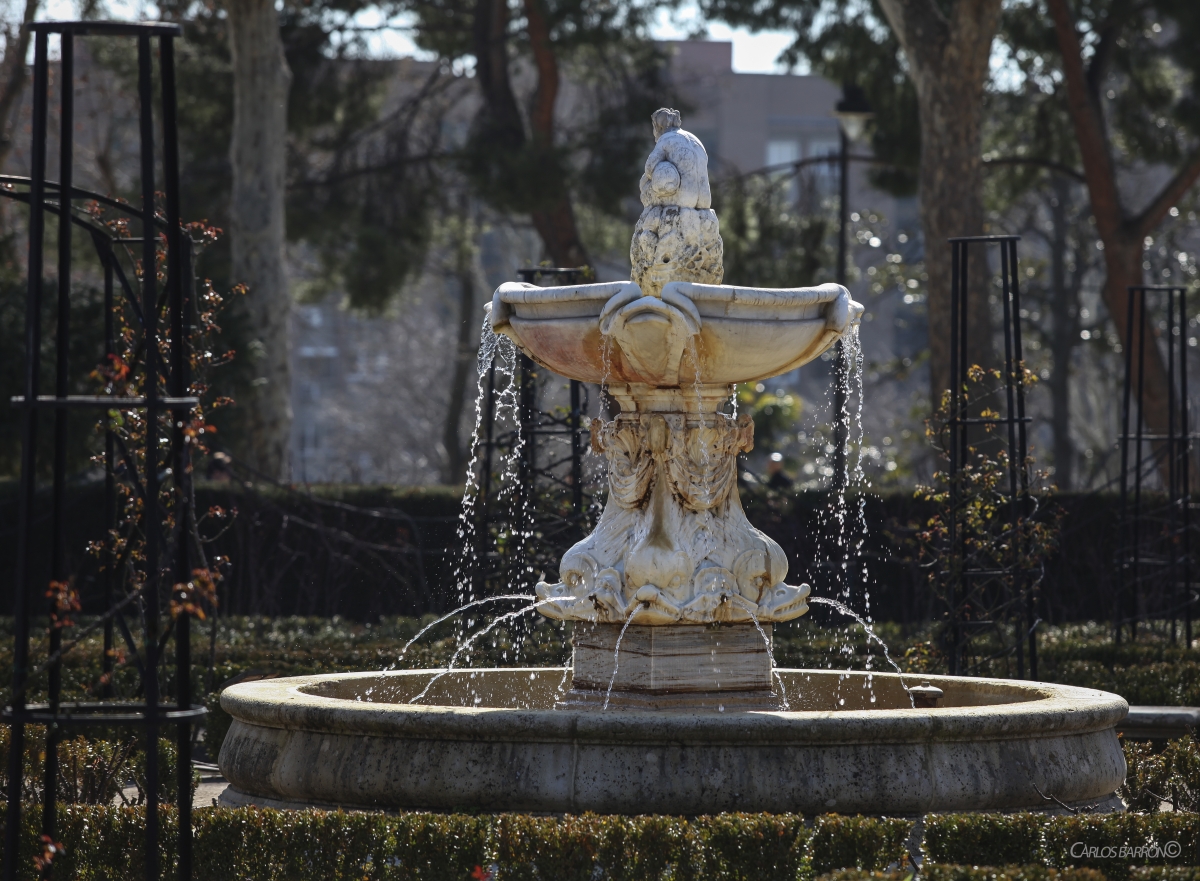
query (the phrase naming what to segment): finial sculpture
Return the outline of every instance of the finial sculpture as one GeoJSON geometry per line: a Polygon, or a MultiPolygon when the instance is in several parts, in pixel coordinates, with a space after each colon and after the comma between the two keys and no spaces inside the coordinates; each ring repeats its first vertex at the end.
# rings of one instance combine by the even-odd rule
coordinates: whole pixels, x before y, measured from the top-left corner
{"type": "Polygon", "coordinates": [[[513,283],[500,286],[491,303],[491,325],[537,362],[562,376],[605,384],[621,410],[612,421],[592,420],[591,448],[608,460],[609,498],[594,532],[569,550],[561,560],[559,582],[537,584],[543,614],[554,618],[620,625],[634,615],[639,625],[785,621],[807,612],[808,585],[787,585],[788,561],[779,545],[747,522],[737,492],[737,455],[753,448],[753,424],[748,414],[735,417],[721,411],[736,383],[779,375],[816,358],[857,322],[863,310],[840,285],[787,289],[753,289],[723,285],[723,246],[711,200],[706,151],[698,138],[681,128],[680,113],[664,107],[652,115],[655,142],[639,186],[643,209],[631,242],[632,281],[549,288],[513,283]]]}
{"type": "Polygon", "coordinates": [[[719,285],[723,278],[723,248],[717,217],[711,206],[711,192],[707,168],[707,155],[701,142],[692,134],[682,130],[679,111],[663,108],[651,116],[656,144],[646,161],[639,194],[644,208],[635,228],[630,251],[633,280],[645,294],[659,296],[664,283],[673,280],[719,285]]]}

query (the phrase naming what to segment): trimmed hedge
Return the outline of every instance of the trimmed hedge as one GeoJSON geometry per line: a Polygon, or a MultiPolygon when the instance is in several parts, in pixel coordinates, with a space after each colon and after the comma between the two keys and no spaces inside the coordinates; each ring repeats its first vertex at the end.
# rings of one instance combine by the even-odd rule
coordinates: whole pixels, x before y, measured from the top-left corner
{"type": "Polygon", "coordinates": [[[990,866],[997,866],[1041,862],[1042,830],[1047,818],[1038,814],[1025,813],[1010,815],[988,814],[966,814],[932,815],[927,818],[922,849],[927,860],[938,863],[969,863],[990,866]]]}
{"type": "Polygon", "coordinates": [[[863,818],[837,815],[825,815],[817,819],[812,830],[811,855],[813,872],[824,872],[841,868],[855,868],[867,870],[880,870],[892,863],[903,861],[907,857],[906,840],[912,829],[912,822],[892,819],[868,820],[863,818]]]}
{"type": "MultiPolygon", "coordinates": [[[[131,803],[143,804],[149,789],[145,771],[146,759],[144,743],[141,739],[107,740],[78,736],[61,738],[57,744],[58,770],[56,787],[60,803],[105,805],[112,804],[125,785],[132,783],[137,791],[131,803]]],[[[23,799],[40,802],[43,792],[46,743],[45,726],[27,725],[22,762],[23,799]]],[[[159,766],[158,797],[164,803],[177,800],[177,748],[174,741],[162,737],[158,743],[158,762],[159,766]]],[[[9,784],[8,772],[12,727],[5,725],[0,728],[0,792],[6,792],[9,784]]],[[[192,770],[192,793],[199,784],[199,772],[192,770]]]]}
{"type": "MultiPolygon", "coordinates": [[[[908,841],[914,825],[908,820],[827,815],[809,819],[793,814],[727,814],[689,818],[671,817],[483,815],[419,813],[386,814],[205,807],[195,813],[195,877],[211,881],[400,881],[749,881],[903,881],[911,876],[908,841]]],[[[925,818],[922,877],[942,881],[1200,881],[1200,816],[1193,814],[1115,814],[1059,817],[1025,813],[930,815],[925,818]],[[1161,851],[1168,842],[1178,842],[1179,852],[1171,857],[1161,851]],[[1158,848],[1157,852],[1118,852],[1122,848],[1158,848]],[[1071,853],[1093,847],[1092,856],[1071,853]]],[[[66,849],[55,860],[55,877],[108,881],[140,875],[145,809],[71,804],[60,809],[58,835],[66,849]]],[[[34,879],[34,857],[41,852],[37,830],[39,813],[33,806],[24,813],[21,865],[27,879],[34,879]]],[[[161,861],[167,871],[176,859],[175,809],[162,807],[161,861]]]]}
{"type": "MultiPolygon", "coordinates": [[[[519,881],[701,881],[763,881],[767,879],[811,879],[818,872],[846,866],[875,871],[901,862],[912,823],[903,820],[829,816],[807,821],[797,815],[733,814],[688,819],[666,816],[627,817],[590,815],[555,817],[410,813],[398,815],[243,808],[204,808],[195,812],[194,875],[207,881],[352,881],[394,879],[429,881],[519,881]]],[[[54,860],[55,877],[107,881],[139,876],[144,858],[142,847],[144,809],[78,805],[61,807],[58,834],[66,849],[54,860]]],[[[38,810],[25,811],[21,863],[26,878],[35,879],[34,857],[41,852],[37,834],[38,810]]],[[[175,809],[162,807],[161,863],[168,871],[176,858],[175,809]]]]}
{"type": "MultiPolygon", "coordinates": [[[[462,488],[334,485],[288,488],[199,482],[195,493],[199,512],[217,506],[240,513],[209,547],[211,554],[227,557],[233,565],[221,590],[223,611],[240,614],[345,616],[364,621],[392,615],[418,615],[452,607],[457,597],[452,571],[460,540],[457,533],[462,488]]],[[[1120,498],[1113,492],[1054,496],[1066,514],[1060,549],[1047,562],[1044,617],[1051,622],[1103,619],[1110,615],[1116,576],[1113,561],[1120,498]]],[[[877,585],[872,600],[874,618],[916,624],[935,614],[923,572],[910,561],[903,539],[929,518],[932,505],[914,498],[911,490],[886,490],[865,495],[863,512],[869,527],[864,549],[877,585]]],[[[780,543],[801,579],[808,562],[823,558],[820,542],[831,500],[822,492],[777,493],[743,487],[743,505],[751,522],[780,543]]],[[[87,544],[103,535],[102,481],[70,486],[67,544],[71,572],[83,573],[79,583],[86,611],[95,611],[99,588],[93,569],[83,566],[87,544]]],[[[16,538],[16,482],[0,480],[0,559],[12,556],[16,538]]],[[[36,533],[33,580],[48,582],[49,531],[36,533]]],[[[12,608],[12,569],[0,567],[0,611],[12,608]]],[[[813,609],[812,618],[844,623],[829,611],[813,609]]]]}
{"type": "Polygon", "coordinates": [[[1189,813],[1138,814],[1122,813],[1054,817],[1030,813],[1012,815],[964,814],[930,815],[926,821],[923,850],[930,863],[995,865],[1014,864],[1038,864],[1050,867],[1086,866],[1096,868],[1114,881],[1131,878],[1132,866],[1186,866],[1200,864],[1200,815],[1189,813]],[[1169,841],[1178,843],[1179,853],[1172,857],[1162,851],[1169,841]],[[1096,857],[1083,856],[1084,847],[1096,857]]]}
{"type": "MultiPolygon", "coordinates": [[[[923,867],[919,877],[928,881],[1107,881],[1106,876],[1095,869],[1083,868],[1054,869],[1037,865],[993,867],[960,865],[929,865],[923,867]]],[[[908,881],[914,877],[913,872],[868,872],[857,870],[840,870],[820,877],[819,881],[908,881]]]]}

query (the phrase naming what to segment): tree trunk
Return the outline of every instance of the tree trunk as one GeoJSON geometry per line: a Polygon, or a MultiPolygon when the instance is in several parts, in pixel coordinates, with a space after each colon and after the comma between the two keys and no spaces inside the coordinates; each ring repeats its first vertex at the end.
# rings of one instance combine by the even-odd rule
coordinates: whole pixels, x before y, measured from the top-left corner
{"type": "MultiPolygon", "coordinates": [[[[1122,205],[1112,153],[1103,117],[1099,92],[1106,75],[1107,45],[1118,37],[1115,26],[1103,35],[1092,56],[1092,68],[1085,70],[1080,41],[1066,0],[1048,0],[1058,46],[1062,56],[1069,110],[1083,164],[1093,214],[1104,249],[1106,280],[1101,294],[1122,341],[1129,339],[1128,312],[1128,287],[1143,284],[1144,241],[1200,175],[1200,151],[1195,152],[1139,214],[1130,217],[1122,205]]],[[[1147,334],[1147,352],[1141,353],[1134,347],[1133,356],[1135,365],[1144,358],[1144,383],[1143,412],[1146,425],[1153,434],[1168,433],[1170,391],[1167,374],[1156,342],[1157,331],[1147,334]]]]}
{"type": "MultiPolygon", "coordinates": [[[[978,235],[984,232],[981,147],[984,86],[987,78],[991,44],[999,23],[1000,0],[956,0],[948,18],[935,0],[880,0],[881,8],[903,48],[918,98],[921,140],[919,194],[928,281],[927,315],[929,328],[931,397],[935,407],[949,385],[950,356],[952,260],[948,237],[978,235]]],[[[988,295],[989,275],[982,248],[973,249],[969,277],[968,330],[971,361],[988,367],[993,361],[988,295]]]]}
{"type": "Polygon", "coordinates": [[[481,123],[489,137],[495,140],[497,149],[513,151],[522,148],[525,142],[525,131],[511,83],[508,67],[507,39],[508,11],[506,0],[477,0],[474,21],[474,49],[476,57],[476,76],[483,98],[483,105],[480,110],[481,123]]]}
{"type": "MultiPolygon", "coordinates": [[[[544,171],[539,185],[547,195],[530,213],[531,220],[551,261],[557,266],[586,266],[588,259],[579,236],[562,168],[554,151],[554,111],[559,89],[558,62],[544,10],[537,0],[525,0],[525,11],[537,75],[537,84],[531,116],[532,147],[539,156],[538,166],[544,171]]],[[[476,0],[474,29],[477,78],[483,98],[480,123],[494,149],[516,155],[531,148],[512,86],[508,63],[507,41],[508,9],[505,0],[476,0]]]]}
{"type": "Polygon", "coordinates": [[[524,0],[530,42],[538,75],[531,120],[534,147],[546,157],[545,167],[548,172],[549,199],[545,208],[531,212],[531,219],[551,259],[557,266],[572,267],[588,265],[588,257],[581,241],[561,166],[554,152],[554,113],[560,82],[558,64],[541,0],[524,0]]]}
{"type": "Polygon", "coordinates": [[[560,267],[581,267],[589,265],[589,259],[579,236],[571,202],[564,188],[549,209],[531,211],[531,220],[541,239],[551,262],[560,267]]]}
{"type": "Polygon", "coordinates": [[[281,40],[277,15],[273,0],[228,0],[226,7],[234,76],[234,121],[230,152],[232,171],[231,239],[234,280],[247,285],[248,293],[242,302],[251,338],[249,359],[254,375],[249,399],[241,402],[249,431],[248,463],[270,477],[285,477],[291,424],[289,352],[289,323],[291,304],[284,263],[285,225],[285,182],[287,151],[287,102],[291,79],[281,40]]]}
{"type": "MultiPolygon", "coordinates": [[[[1054,199],[1051,206],[1051,239],[1050,243],[1052,336],[1051,347],[1053,365],[1049,383],[1052,405],[1053,455],[1056,485],[1061,490],[1071,490],[1073,483],[1074,449],[1070,432],[1070,372],[1072,355],[1078,336],[1077,288],[1069,289],[1067,281],[1068,220],[1067,207],[1070,196],[1070,183],[1056,174],[1052,180],[1054,199]]],[[[1077,265],[1077,278],[1080,273],[1077,265]]]]}
{"type": "Polygon", "coordinates": [[[3,85],[0,91],[0,169],[4,168],[12,148],[14,135],[9,133],[11,116],[21,97],[28,74],[26,62],[31,33],[28,26],[36,16],[40,0],[26,0],[21,25],[6,25],[5,30],[5,52],[3,64],[3,85]]]}
{"type": "MultiPolygon", "coordinates": [[[[16,135],[16,127],[11,119],[20,102],[28,76],[26,60],[31,34],[28,26],[36,16],[40,0],[26,0],[22,24],[5,26],[5,51],[2,69],[3,83],[0,93],[0,171],[11,172],[6,166],[16,135]]],[[[4,252],[14,247],[14,240],[9,234],[10,199],[0,199],[0,259],[6,258],[4,252]]]]}

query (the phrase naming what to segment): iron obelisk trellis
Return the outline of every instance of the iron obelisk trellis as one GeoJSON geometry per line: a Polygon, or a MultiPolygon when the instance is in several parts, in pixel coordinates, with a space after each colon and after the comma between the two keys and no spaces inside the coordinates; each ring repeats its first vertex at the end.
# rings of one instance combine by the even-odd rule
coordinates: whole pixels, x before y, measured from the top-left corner
{"type": "Polygon", "coordinates": [[[966,613],[972,597],[978,595],[986,581],[998,583],[1018,609],[1014,617],[1018,628],[1014,646],[1020,678],[1025,676],[1025,647],[1027,641],[1029,677],[1037,679],[1036,594],[1021,563],[1020,520],[1029,515],[1029,477],[1027,465],[1027,425],[1030,420],[1025,411],[1020,293],[1018,279],[1017,236],[951,237],[952,257],[950,397],[948,414],[950,517],[949,527],[950,575],[949,665],[951,674],[961,674],[968,629],[995,626],[998,622],[967,618],[966,613]],[[983,568],[969,564],[961,518],[963,501],[962,476],[970,461],[970,429],[985,426],[1006,426],[1009,515],[1013,537],[1011,563],[1003,568],[983,568]],[[968,288],[970,246],[999,245],[1004,346],[1003,377],[1006,413],[1001,417],[971,415],[967,385],[972,356],[968,338],[968,288]]]}
{"type": "Polygon", "coordinates": [[[1187,328],[1186,289],[1181,286],[1132,286],[1128,291],[1122,419],[1120,442],[1121,458],[1120,549],[1118,555],[1118,582],[1113,611],[1114,640],[1120,644],[1125,624],[1132,639],[1142,616],[1170,616],[1172,642],[1176,642],[1179,617],[1183,616],[1186,645],[1192,647],[1192,607],[1190,459],[1193,435],[1190,431],[1187,365],[1187,328]],[[1165,341],[1168,393],[1166,434],[1146,432],[1144,420],[1146,353],[1160,354],[1155,326],[1148,327],[1148,296],[1161,295],[1161,311],[1151,309],[1150,321],[1161,320],[1161,338],[1165,341]],[[1161,477],[1166,493],[1147,506],[1143,482],[1155,470],[1161,477]]]}
{"type": "MultiPolygon", "coordinates": [[[[517,406],[521,443],[516,472],[517,488],[506,510],[500,510],[493,482],[497,454],[510,453],[517,446],[514,432],[497,432],[495,400],[497,390],[495,366],[490,367],[485,385],[484,411],[480,437],[480,492],[477,513],[476,571],[471,575],[478,589],[490,580],[500,578],[499,588],[511,588],[513,579],[525,579],[530,573],[517,570],[558,566],[558,557],[585,534],[584,522],[591,495],[586,492],[583,463],[588,427],[583,420],[589,405],[586,385],[572,379],[569,384],[569,405],[565,412],[543,410],[539,401],[540,383],[546,372],[523,354],[517,355],[517,406]],[[492,528],[519,527],[509,519],[522,516],[531,517],[538,536],[535,548],[520,548],[522,559],[493,559],[492,528]],[[565,512],[533,507],[543,492],[569,500],[565,512]],[[563,455],[553,455],[545,441],[565,437],[568,445],[563,455]],[[497,565],[485,564],[491,558],[497,565]]],[[[583,280],[583,268],[532,267],[517,270],[520,281],[533,284],[546,277],[569,285],[583,280]]]]}
{"type": "MultiPolygon", "coordinates": [[[[170,420],[170,450],[160,449],[158,425],[164,414],[189,412],[198,403],[188,393],[191,258],[180,220],[174,57],[174,41],[182,29],[169,23],[43,22],[29,26],[35,33],[30,178],[3,177],[4,195],[30,204],[25,336],[26,354],[23,394],[12,402],[23,414],[14,610],[13,699],[3,713],[12,730],[3,878],[17,879],[25,725],[47,726],[42,828],[53,840],[57,813],[55,742],[64,728],[83,726],[134,726],[144,730],[146,758],[145,876],[159,879],[158,742],[160,727],[174,724],[178,741],[179,877],[191,877],[191,725],[205,710],[191,704],[189,614],[179,614],[174,625],[176,704],[165,704],[159,690],[160,646],[166,643],[160,604],[163,576],[173,585],[190,579],[187,529],[176,529],[174,537],[161,536],[160,470],[170,470],[177,523],[185,524],[191,474],[181,419],[170,420]],[[40,411],[54,412],[51,581],[69,578],[65,543],[67,410],[78,409],[145,411],[147,423],[143,480],[125,463],[145,503],[142,518],[147,579],[132,597],[117,604],[111,561],[105,579],[105,649],[113,647],[115,620],[135,657],[138,649],[121,617],[129,599],[140,598],[144,605],[145,641],[140,655],[142,702],[63,703],[61,699],[61,629],[50,628],[47,662],[49,701],[31,705],[25,695],[35,672],[29,668],[30,618],[42,610],[32,605],[47,589],[34,581],[32,526],[37,505],[35,468],[40,411]],[[74,39],[86,35],[137,38],[141,209],[73,186],[74,39]],[[114,282],[118,282],[141,330],[145,377],[143,397],[70,396],[71,227],[88,230],[105,273],[105,352],[114,353],[114,282]],[[58,215],[56,374],[54,395],[39,395],[45,212],[58,215]],[[45,178],[48,121],[49,35],[60,35],[60,172],[57,184],[45,178]],[[139,239],[119,239],[104,225],[73,209],[75,200],[95,201],[141,223],[139,239]],[[152,39],[159,47],[161,163],[165,211],[160,219],[155,212],[155,144],[152,39]],[[117,241],[141,246],[142,275],[139,293],[112,248],[117,241]],[[160,235],[166,240],[166,290],[161,292],[156,269],[160,235]],[[170,329],[170,345],[165,365],[160,358],[160,314],[170,329]]],[[[106,513],[112,526],[115,507],[114,435],[106,432],[106,513]]],[[[112,673],[112,659],[106,652],[104,672],[112,673]]]]}

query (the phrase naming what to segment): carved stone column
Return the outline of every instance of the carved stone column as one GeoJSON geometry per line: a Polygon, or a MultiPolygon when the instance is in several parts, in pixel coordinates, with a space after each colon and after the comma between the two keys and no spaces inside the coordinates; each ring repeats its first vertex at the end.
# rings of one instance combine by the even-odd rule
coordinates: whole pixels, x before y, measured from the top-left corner
{"type": "Polygon", "coordinates": [[[609,387],[622,412],[612,422],[592,422],[592,448],[608,460],[609,498],[595,531],[563,555],[559,583],[536,586],[548,617],[623,625],[633,614],[638,625],[772,622],[788,620],[807,612],[808,585],[786,585],[787,559],[777,543],[748,523],[737,492],[737,455],[753,448],[753,424],[747,414],[736,418],[717,411],[732,391],[728,386],[665,389],[633,384],[609,387]]]}

